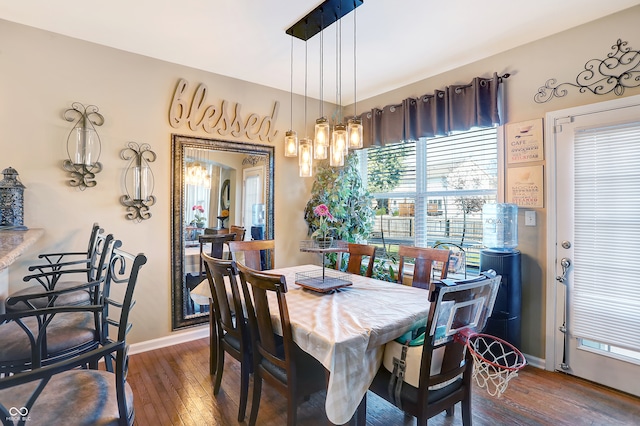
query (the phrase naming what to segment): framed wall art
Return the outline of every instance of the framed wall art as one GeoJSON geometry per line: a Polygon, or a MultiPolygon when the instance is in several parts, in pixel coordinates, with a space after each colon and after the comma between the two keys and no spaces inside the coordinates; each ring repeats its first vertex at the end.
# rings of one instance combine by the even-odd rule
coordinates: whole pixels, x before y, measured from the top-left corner
{"type": "Polygon", "coordinates": [[[544,208],[544,186],[543,165],[535,165],[537,166],[515,167],[507,169],[507,202],[516,204],[520,207],[535,208],[544,208]]]}
{"type": "Polygon", "coordinates": [[[511,123],[506,125],[506,151],[507,163],[511,164],[540,161],[544,160],[543,127],[543,118],[532,120],[516,123],[511,123]]]}

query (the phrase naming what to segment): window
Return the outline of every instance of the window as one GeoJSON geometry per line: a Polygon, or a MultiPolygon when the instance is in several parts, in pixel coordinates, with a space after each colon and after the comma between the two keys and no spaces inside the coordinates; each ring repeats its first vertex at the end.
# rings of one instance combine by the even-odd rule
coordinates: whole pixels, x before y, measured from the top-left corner
{"type": "Polygon", "coordinates": [[[466,269],[477,269],[479,265],[479,251],[482,245],[482,206],[488,202],[496,202],[498,184],[497,163],[497,128],[486,128],[442,137],[370,148],[361,153],[361,170],[365,183],[374,197],[374,207],[376,214],[373,234],[370,242],[381,246],[389,253],[395,253],[399,244],[431,247],[439,244],[453,248],[459,245],[466,253],[466,269]]]}

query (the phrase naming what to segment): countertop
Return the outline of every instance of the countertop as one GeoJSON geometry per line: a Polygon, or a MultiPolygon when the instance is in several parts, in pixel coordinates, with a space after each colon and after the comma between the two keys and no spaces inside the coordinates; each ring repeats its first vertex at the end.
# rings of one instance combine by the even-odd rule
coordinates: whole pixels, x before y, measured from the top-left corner
{"type": "Polygon", "coordinates": [[[0,271],[5,269],[9,266],[23,253],[44,234],[44,229],[29,229],[20,231],[16,230],[0,230],[0,271]]]}

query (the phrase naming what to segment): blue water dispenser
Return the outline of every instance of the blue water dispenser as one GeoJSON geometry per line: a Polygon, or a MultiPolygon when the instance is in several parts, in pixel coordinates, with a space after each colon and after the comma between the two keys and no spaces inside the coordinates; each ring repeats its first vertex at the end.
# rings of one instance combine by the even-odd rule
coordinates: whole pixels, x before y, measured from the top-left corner
{"type": "Polygon", "coordinates": [[[495,270],[502,278],[492,314],[488,320],[484,332],[502,338],[517,347],[521,344],[521,260],[520,251],[516,249],[518,242],[518,230],[517,226],[518,206],[514,204],[504,203],[493,203],[483,205],[483,244],[485,248],[480,251],[480,270],[485,271],[491,269],[495,270]]]}

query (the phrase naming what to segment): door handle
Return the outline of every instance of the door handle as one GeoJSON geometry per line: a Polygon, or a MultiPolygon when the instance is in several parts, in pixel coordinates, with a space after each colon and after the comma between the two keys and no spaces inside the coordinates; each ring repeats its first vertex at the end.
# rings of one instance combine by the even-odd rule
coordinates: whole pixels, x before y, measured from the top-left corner
{"type": "Polygon", "coordinates": [[[556,279],[557,281],[562,283],[566,281],[566,277],[568,270],[571,265],[571,262],[569,258],[562,258],[560,262],[562,269],[562,274],[561,276],[557,276],[556,279]]]}

